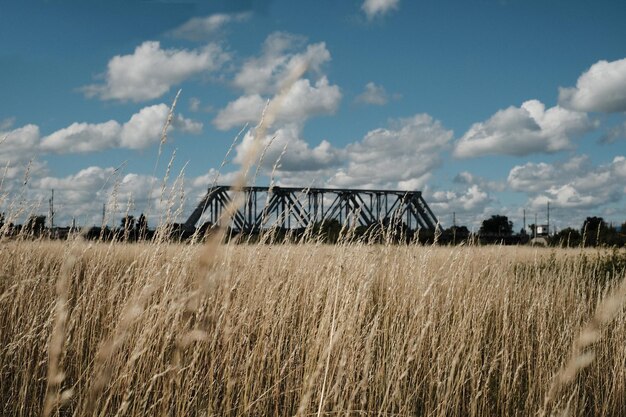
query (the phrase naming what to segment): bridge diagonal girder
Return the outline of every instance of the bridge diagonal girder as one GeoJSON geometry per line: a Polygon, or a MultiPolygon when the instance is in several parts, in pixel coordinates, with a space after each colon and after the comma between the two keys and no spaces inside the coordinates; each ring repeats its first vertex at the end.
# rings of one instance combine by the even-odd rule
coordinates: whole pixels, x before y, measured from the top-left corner
{"type": "MultiPolygon", "coordinates": [[[[331,204],[327,206],[325,212],[322,206],[322,221],[329,220],[333,218],[337,212],[341,210],[342,194],[336,194],[331,204]]],[[[322,201],[323,203],[324,197],[322,193],[322,201]]]]}
{"type": "Polygon", "coordinates": [[[362,226],[369,226],[376,223],[378,219],[374,215],[370,207],[365,202],[360,194],[355,194],[351,197],[356,207],[358,207],[360,220],[362,226]]]}
{"type": "Polygon", "coordinates": [[[301,227],[306,228],[311,221],[310,216],[307,210],[296,196],[288,193],[285,197],[290,202],[288,216],[293,215],[296,219],[301,227]]]}
{"type": "Polygon", "coordinates": [[[257,216],[254,223],[254,229],[258,230],[262,229],[267,223],[272,213],[277,210],[280,199],[280,195],[273,193],[275,194],[268,194],[265,205],[261,211],[257,216]]]}
{"type": "Polygon", "coordinates": [[[420,193],[416,193],[412,198],[411,196],[410,205],[416,213],[415,216],[420,219],[423,224],[422,227],[426,228],[435,229],[437,226],[438,221],[431,210],[426,203],[420,193]]]}
{"type": "Polygon", "coordinates": [[[211,207],[218,194],[224,187],[222,186],[218,186],[209,189],[209,190],[205,196],[194,210],[190,216],[184,224],[184,228],[187,229],[193,228],[197,223],[207,208],[211,207]]]}

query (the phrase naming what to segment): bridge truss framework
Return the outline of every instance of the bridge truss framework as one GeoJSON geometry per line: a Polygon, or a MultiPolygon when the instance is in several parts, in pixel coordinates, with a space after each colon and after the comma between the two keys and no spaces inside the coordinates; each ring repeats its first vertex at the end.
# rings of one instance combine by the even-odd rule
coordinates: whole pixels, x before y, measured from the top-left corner
{"type": "Polygon", "coordinates": [[[290,229],[305,228],[315,223],[336,219],[341,224],[369,227],[382,224],[402,223],[411,230],[422,229],[436,229],[438,221],[419,191],[369,190],[325,188],[270,187],[252,186],[237,190],[230,186],[212,186],[184,224],[184,230],[192,231],[205,213],[206,222],[212,225],[225,226],[219,224],[222,214],[233,200],[235,193],[244,193],[242,205],[235,211],[229,226],[236,232],[255,233],[274,226],[290,229]]]}

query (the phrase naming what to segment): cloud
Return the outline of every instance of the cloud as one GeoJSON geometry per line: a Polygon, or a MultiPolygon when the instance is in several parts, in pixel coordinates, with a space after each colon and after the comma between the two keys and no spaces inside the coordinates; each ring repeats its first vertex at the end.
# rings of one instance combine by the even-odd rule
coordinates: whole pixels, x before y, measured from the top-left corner
{"type": "MultiPolygon", "coordinates": [[[[322,77],[312,85],[309,79],[298,79],[283,97],[280,108],[275,120],[275,124],[279,125],[297,122],[302,123],[312,116],[335,113],[339,105],[342,95],[338,86],[330,85],[326,77],[322,77]]],[[[257,94],[242,96],[231,102],[223,109],[219,111],[213,122],[218,129],[225,130],[248,123],[257,123],[268,100],[257,94]]]]}
{"type": "Polygon", "coordinates": [[[69,126],[59,130],[43,138],[41,145],[42,150],[60,153],[74,153],[93,152],[115,147],[119,146],[119,139],[122,128],[118,122],[111,120],[107,122],[98,124],[80,123],[73,123],[69,126]]]}
{"type": "Polygon", "coordinates": [[[11,129],[14,125],[15,121],[15,117],[11,117],[7,118],[0,120],[0,132],[11,129]]]}
{"type": "MultiPolygon", "coordinates": [[[[162,179],[149,175],[134,173],[124,173],[121,168],[90,166],[64,177],[43,176],[32,182],[32,197],[44,201],[49,195],[49,189],[55,189],[55,200],[56,222],[63,225],[70,224],[73,217],[81,225],[100,225],[102,220],[102,205],[106,203],[108,225],[118,226],[121,218],[127,213],[137,216],[144,211],[152,228],[160,221],[166,221],[168,209],[173,216],[182,203],[183,207],[181,215],[176,218],[172,217],[170,221],[184,221],[214,180],[217,172],[213,169],[203,175],[180,182],[175,174],[162,191],[162,179]],[[150,213],[145,211],[150,207],[150,213]]],[[[230,183],[237,173],[222,173],[220,183],[230,183]]]]}
{"type": "MultiPolygon", "coordinates": [[[[65,177],[45,176],[34,183],[35,192],[44,193],[50,189],[55,189],[55,210],[57,214],[56,218],[58,224],[69,224],[74,217],[80,225],[100,225],[102,221],[102,204],[106,205],[107,224],[118,227],[121,218],[128,212],[132,215],[137,215],[151,206],[154,214],[148,218],[154,223],[167,211],[167,202],[162,201],[161,194],[160,180],[152,176],[133,173],[124,174],[120,168],[91,166],[65,177]]],[[[166,198],[177,191],[175,184],[168,184],[165,191],[166,198]]]]}
{"type": "Polygon", "coordinates": [[[202,105],[202,101],[199,98],[195,97],[191,97],[188,102],[189,102],[189,110],[192,112],[201,112],[210,113],[214,111],[214,108],[210,105],[202,105]]]}
{"type": "MultiPolygon", "coordinates": [[[[206,173],[194,178],[189,181],[194,191],[195,189],[195,197],[199,199],[204,195],[209,187],[213,185],[232,184],[237,178],[239,172],[228,172],[224,173],[212,168],[206,173]]],[[[192,198],[194,197],[194,193],[192,191],[192,198]]]]}
{"type": "Polygon", "coordinates": [[[93,166],[81,170],[77,173],[63,178],[49,177],[41,178],[38,182],[38,186],[43,189],[72,190],[76,191],[80,193],[91,190],[95,192],[104,186],[115,172],[115,168],[111,167],[107,168],[102,168],[93,166]]]}
{"type": "Polygon", "coordinates": [[[613,160],[610,167],[613,175],[617,178],[622,180],[626,179],[626,157],[622,156],[616,156],[613,160]]]}
{"type": "MultiPolygon", "coordinates": [[[[0,205],[11,200],[10,195],[13,191],[22,189],[24,180],[27,176],[30,180],[35,175],[45,172],[47,167],[45,161],[40,161],[39,158],[41,152],[39,148],[40,136],[40,128],[32,123],[27,125],[9,130],[0,130],[0,205]]],[[[11,128],[13,122],[4,126],[11,128]]]]}
{"type": "Polygon", "coordinates": [[[274,94],[279,90],[288,74],[292,72],[293,68],[306,62],[308,71],[319,74],[324,63],[330,61],[331,57],[325,43],[309,44],[305,50],[300,52],[294,52],[304,44],[306,38],[283,32],[276,32],[269,35],[264,42],[262,54],[258,57],[248,59],[243,65],[241,69],[235,76],[233,84],[247,94],[274,94]]]}
{"type": "MultiPolygon", "coordinates": [[[[119,147],[131,149],[143,149],[160,141],[163,127],[169,114],[169,108],[165,103],[142,108],[139,112],[135,114],[123,125],[113,120],[98,124],[80,123],[74,123],[45,137],[41,141],[41,149],[47,152],[64,153],[81,153],[92,152],[119,147]]],[[[173,118],[170,129],[192,134],[199,134],[202,129],[202,123],[185,118],[177,113],[173,118]]]]}
{"type": "Polygon", "coordinates": [[[429,204],[433,210],[442,213],[452,213],[450,212],[482,214],[487,205],[494,200],[488,193],[477,184],[473,184],[462,191],[435,191],[427,196],[429,204]]]}
{"type": "Polygon", "coordinates": [[[466,171],[464,171],[459,173],[453,178],[453,182],[459,184],[470,184],[474,183],[475,179],[474,175],[466,171]]]}
{"type": "Polygon", "coordinates": [[[453,183],[462,185],[466,186],[475,185],[481,186],[479,187],[490,191],[496,191],[500,192],[504,190],[506,186],[503,182],[499,181],[488,180],[479,176],[477,176],[471,173],[466,171],[462,171],[456,175],[453,179],[453,183]]]}
{"type": "Polygon", "coordinates": [[[523,103],[519,108],[513,106],[497,112],[487,121],[473,124],[457,143],[453,153],[455,157],[460,158],[476,157],[491,154],[523,156],[535,153],[552,153],[573,148],[572,139],[595,128],[596,124],[590,120],[585,113],[565,109],[559,106],[552,107],[546,110],[544,104],[537,100],[531,100],[523,103]]]}
{"type": "MultiPolygon", "coordinates": [[[[262,139],[263,153],[262,166],[266,172],[271,172],[276,162],[280,158],[280,165],[277,170],[278,175],[287,178],[286,173],[295,172],[305,172],[319,171],[338,166],[342,161],[343,151],[335,148],[326,140],[321,141],[318,145],[312,148],[302,137],[301,125],[295,124],[288,124],[262,139]],[[286,145],[286,153],[280,157],[286,145]]],[[[234,162],[241,164],[250,148],[254,139],[253,132],[248,132],[236,149],[237,153],[234,162]]]]}
{"type": "Polygon", "coordinates": [[[594,166],[586,155],[572,157],[567,161],[553,164],[529,162],[512,168],[508,177],[508,184],[513,190],[527,193],[530,197],[529,202],[532,207],[543,207],[548,201],[555,207],[565,209],[596,209],[604,205],[620,201],[623,195],[623,184],[626,177],[626,157],[617,155],[609,164],[594,166]]]}
{"type": "Polygon", "coordinates": [[[244,12],[233,14],[223,14],[221,13],[203,17],[194,17],[169,33],[176,38],[194,41],[203,41],[211,38],[229,23],[242,22],[248,20],[251,16],[251,12],[244,12]]]}
{"type": "Polygon", "coordinates": [[[1,170],[9,163],[12,165],[22,164],[36,156],[40,135],[40,131],[37,125],[29,124],[22,127],[14,129],[10,131],[4,131],[0,130],[0,158],[1,170]]]}
{"type": "Polygon", "coordinates": [[[337,109],[342,96],[339,87],[335,85],[330,85],[327,77],[323,77],[313,84],[307,79],[300,79],[294,83],[286,95],[284,95],[281,105],[281,109],[276,117],[277,121],[291,122],[298,121],[303,121],[315,115],[328,114],[333,114],[337,109]]]}
{"type": "Polygon", "coordinates": [[[389,96],[383,86],[379,86],[372,82],[368,82],[365,87],[365,91],[356,97],[355,101],[356,103],[376,105],[385,105],[389,100],[389,96]]]}
{"type": "Polygon", "coordinates": [[[39,152],[39,141],[40,135],[38,126],[30,124],[9,131],[0,131],[0,195],[16,187],[18,185],[6,180],[23,179],[27,169],[31,175],[43,170],[46,164],[35,160],[39,152]]]}
{"type": "Polygon", "coordinates": [[[441,165],[441,152],[448,148],[453,135],[452,131],[445,129],[440,122],[425,114],[418,114],[413,117],[392,121],[389,129],[376,129],[368,132],[362,140],[351,144],[346,147],[346,166],[339,169],[328,181],[330,185],[339,187],[382,188],[420,189],[424,187],[433,170],[441,165]]]}
{"type": "Polygon", "coordinates": [[[467,171],[463,171],[454,176],[450,189],[433,188],[427,185],[423,189],[424,197],[433,211],[437,214],[439,221],[446,227],[450,227],[455,220],[457,225],[464,225],[477,231],[483,220],[493,214],[507,212],[506,208],[501,205],[497,198],[498,193],[504,191],[506,186],[503,182],[486,179],[467,171]]]}
{"type": "Polygon", "coordinates": [[[114,176],[116,171],[113,167],[103,168],[93,166],[81,170],[76,173],[62,178],[47,176],[41,178],[33,183],[35,191],[41,194],[48,192],[51,188],[55,190],[55,209],[57,213],[56,224],[69,224],[72,218],[76,218],[82,224],[100,224],[102,204],[106,202],[108,193],[115,182],[114,176]]]}
{"type": "Polygon", "coordinates": [[[619,60],[610,62],[602,60],[592,65],[590,69],[581,75],[577,80],[576,87],[564,88],[559,88],[559,104],[564,107],[579,111],[612,113],[617,112],[626,112],[626,58],[619,60]]]}
{"type": "MultiPolygon", "coordinates": [[[[263,169],[266,174],[270,172],[274,164],[287,145],[286,150],[275,173],[278,183],[284,185],[309,185],[335,187],[378,188],[413,190],[424,188],[433,170],[441,165],[441,153],[448,148],[452,137],[452,132],[444,128],[441,123],[424,114],[419,114],[409,118],[390,121],[390,128],[373,130],[367,133],[362,140],[349,144],[344,148],[337,148],[325,139],[315,146],[311,146],[302,137],[302,124],[293,123],[282,126],[264,139],[265,150],[263,169]]],[[[252,140],[252,134],[248,133],[238,148],[235,162],[240,163],[252,140]]]]}
{"type": "Polygon", "coordinates": [[[398,9],[400,0],[364,0],[361,8],[366,14],[367,18],[371,20],[379,16],[382,16],[390,12],[390,11],[398,9]]]}
{"type": "Polygon", "coordinates": [[[190,50],[184,49],[162,49],[159,42],[153,41],[146,41],[136,48],[131,55],[117,55],[109,61],[104,84],[94,84],[83,87],[82,90],[87,97],[98,97],[103,100],[114,100],[139,102],[158,98],[167,93],[173,85],[179,84],[192,76],[217,70],[230,58],[217,44],[211,43],[202,48],[190,50]]]}
{"type": "Polygon", "coordinates": [[[626,120],[623,123],[613,127],[608,130],[598,139],[598,143],[603,144],[609,144],[613,143],[617,141],[626,139],[626,120]]]}
{"type": "Polygon", "coordinates": [[[201,101],[197,97],[193,97],[189,99],[189,110],[193,112],[198,112],[200,109],[201,101]]]}
{"type": "Polygon", "coordinates": [[[231,102],[223,109],[219,111],[212,123],[220,130],[227,130],[236,126],[240,126],[250,122],[259,122],[266,101],[258,94],[242,96],[231,102]]]}
{"type": "Polygon", "coordinates": [[[591,170],[590,159],[585,155],[579,155],[571,158],[565,162],[552,164],[541,162],[537,163],[531,162],[521,165],[517,165],[510,170],[507,181],[508,185],[515,191],[530,193],[538,193],[543,191],[565,181],[569,178],[574,178],[583,175],[591,170]]]}
{"type": "MultiPolygon", "coordinates": [[[[161,134],[169,113],[169,107],[163,104],[145,107],[131,117],[129,121],[124,124],[120,136],[120,146],[131,149],[142,149],[157,143],[161,140],[161,134]]],[[[171,128],[185,133],[198,134],[202,131],[202,123],[185,118],[177,113],[172,120],[171,128]]]]}
{"type": "Polygon", "coordinates": [[[297,79],[283,95],[279,112],[275,116],[272,128],[277,129],[287,124],[296,123],[304,123],[308,118],[318,115],[335,113],[343,96],[338,86],[330,84],[328,78],[322,74],[322,65],[331,59],[324,43],[305,45],[305,38],[284,32],[276,32],[269,35],[264,42],[261,55],[247,60],[234,78],[233,85],[243,91],[243,95],[230,102],[218,112],[212,123],[219,129],[226,130],[248,123],[257,123],[268,100],[280,91],[287,77],[294,69],[304,64],[307,69],[307,75],[314,76],[313,80],[306,78],[297,79]]]}
{"type": "MultiPolygon", "coordinates": [[[[343,148],[334,147],[328,140],[323,140],[315,146],[311,146],[302,136],[302,125],[297,123],[283,125],[262,139],[264,147],[263,174],[269,174],[280,156],[280,164],[274,174],[279,184],[327,186],[331,187],[388,188],[411,190],[424,188],[433,170],[441,165],[441,153],[449,147],[453,134],[430,116],[425,114],[419,114],[409,118],[390,121],[390,128],[373,130],[367,133],[363,139],[349,144],[343,148]]],[[[248,133],[237,148],[236,163],[241,163],[253,140],[252,133],[248,133]]]]}

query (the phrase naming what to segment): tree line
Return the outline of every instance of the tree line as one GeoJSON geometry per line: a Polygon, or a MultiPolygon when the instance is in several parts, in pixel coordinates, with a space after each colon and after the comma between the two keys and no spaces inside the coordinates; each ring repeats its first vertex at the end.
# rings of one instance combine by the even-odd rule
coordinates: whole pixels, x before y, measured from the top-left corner
{"type": "MultiPolygon", "coordinates": [[[[568,227],[553,233],[537,233],[538,225],[529,225],[530,233],[523,228],[515,234],[513,223],[504,215],[492,215],[489,219],[484,219],[478,232],[473,232],[463,225],[446,228],[410,230],[405,223],[391,224],[385,221],[369,227],[359,226],[350,228],[335,219],[326,220],[315,223],[311,229],[286,229],[276,228],[273,232],[275,241],[290,239],[296,240],[308,236],[327,243],[334,243],[347,239],[358,239],[372,243],[389,241],[452,244],[472,243],[477,244],[515,244],[536,243],[564,247],[588,247],[601,246],[622,247],[626,246],[626,221],[619,228],[607,223],[602,217],[587,217],[580,228],[568,227]]],[[[93,227],[83,232],[86,238],[96,239],[128,241],[151,240],[155,234],[155,230],[149,229],[146,217],[142,214],[137,218],[131,215],[127,215],[121,219],[120,226],[115,228],[103,227],[93,227]]],[[[30,216],[23,225],[5,224],[5,215],[0,212],[0,234],[7,236],[46,236],[54,238],[66,238],[68,234],[80,230],[67,227],[50,230],[46,227],[46,216],[38,215],[30,216]]],[[[185,240],[191,233],[185,234],[179,223],[167,226],[168,234],[172,239],[185,240]]],[[[206,224],[199,227],[198,234],[203,236],[212,230],[212,225],[206,224]]]]}
{"type": "Polygon", "coordinates": [[[594,216],[586,218],[580,228],[568,227],[554,233],[547,233],[539,235],[536,232],[538,226],[534,224],[529,225],[530,233],[522,228],[519,233],[515,234],[513,228],[513,224],[506,216],[500,215],[493,215],[488,219],[484,219],[477,235],[482,241],[496,240],[502,237],[516,237],[525,238],[529,241],[537,237],[541,238],[545,244],[553,246],[569,247],[586,246],[608,246],[621,247],[626,246],[626,221],[618,227],[609,224],[601,217],[594,216]]]}

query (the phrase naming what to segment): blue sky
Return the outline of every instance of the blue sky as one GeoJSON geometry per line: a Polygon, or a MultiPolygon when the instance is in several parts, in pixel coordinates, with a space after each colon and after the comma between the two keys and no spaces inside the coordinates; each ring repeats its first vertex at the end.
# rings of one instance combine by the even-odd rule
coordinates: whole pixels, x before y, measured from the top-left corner
{"type": "MultiPolygon", "coordinates": [[[[277,158],[285,150],[273,179],[280,184],[299,186],[368,187],[422,190],[436,215],[448,226],[454,211],[458,222],[474,227],[491,214],[507,214],[520,229],[523,209],[531,220],[544,218],[546,202],[552,203],[552,225],[579,227],[586,216],[595,214],[618,224],[626,221],[626,96],[626,4],[618,2],[484,0],[456,1],[361,0],[347,1],[219,1],[215,2],[31,0],[0,3],[0,162],[4,178],[0,192],[0,210],[18,213],[46,212],[50,190],[54,188],[57,222],[69,222],[74,216],[80,224],[99,224],[103,202],[111,208],[110,222],[115,224],[123,213],[151,210],[153,220],[168,209],[166,201],[183,201],[178,214],[183,219],[213,179],[235,137],[245,124],[255,126],[266,101],[274,97],[295,63],[305,62],[308,71],[290,87],[278,116],[262,140],[267,148],[256,183],[266,185],[277,158]],[[168,137],[159,154],[162,127],[177,90],[182,89],[168,137]],[[169,162],[175,153],[166,187],[162,186],[169,162]]],[[[242,134],[221,170],[220,184],[231,181],[254,137],[252,128],[242,134]]]]}

